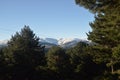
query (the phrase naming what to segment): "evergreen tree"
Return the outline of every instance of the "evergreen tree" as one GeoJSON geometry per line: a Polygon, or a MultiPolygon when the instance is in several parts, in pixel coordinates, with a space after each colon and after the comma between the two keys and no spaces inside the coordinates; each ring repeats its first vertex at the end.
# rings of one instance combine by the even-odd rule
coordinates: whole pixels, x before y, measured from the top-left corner
{"type": "Polygon", "coordinates": [[[4,62],[3,51],[1,47],[0,49],[0,79],[4,78],[3,77],[5,68],[3,67],[5,67],[4,62]]]}
{"type": "Polygon", "coordinates": [[[90,56],[89,53],[90,49],[89,51],[89,45],[84,42],[79,42],[76,46],[72,48],[67,51],[67,54],[70,55],[70,60],[74,73],[78,73],[77,74],[73,76],[76,76],[78,79],[89,80],[87,79],[92,80],[92,78],[95,74],[94,71],[95,69],[97,75],[96,65],[92,60],[91,54],[90,56]]]}
{"type": "Polygon", "coordinates": [[[8,69],[7,67],[8,70],[7,72],[8,74],[6,75],[10,76],[11,79],[16,80],[16,79],[19,80],[23,80],[27,79],[32,78],[33,74],[35,71],[36,67],[41,66],[43,66],[45,61],[44,46],[41,46],[39,42],[39,38],[36,36],[35,35],[31,29],[30,30],[29,26],[24,26],[24,27],[20,32],[16,32],[16,34],[12,36],[12,38],[8,41],[7,46],[8,47],[4,49],[4,55],[5,59],[4,57],[5,62],[8,66],[7,65],[8,69]]]}
{"type": "Polygon", "coordinates": [[[30,26],[24,26],[24,28],[20,30],[22,31],[20,32],[15,32],[17,33],[13,36],[12,37],[8,43],[8,47],[7,51],[8,49],[10,55],[11,52],[11,56],[15,59],[13,60],[17,63],[15,64],[25,64],[29,65],[27,64],[38,65],[42,65],[43,63],[43,59],[45,54],[44,53],[44,47],[41,46],[39,42],[39,38],[36,36],[35,35],[33,32],[29,27],[30,26]]]}
{"type": "Polygon", "coordinates": [[[120,31],[119,33],[120,27],[120,0],[90,0],[92,1],[88,0],[76,0],[76,3],[86,8],[95,13],[95,21],[91,23],[90,24],[90,25],[92,29],[92,31],[88,33],[88,39],[91,40],[96,43],[96,47],[95,45],[94,50],[96,52],[96,56],[95,56],[97,61],[105,62],[107,66],[110,66],[111,67],[111,71],[113,74],[114,70],[114,64],[115,64],[117,59],[115,58],[114,57],[113,53],[115,52],[112,50],[120,44],[120,31]]]}
{"type": "Polygon", "coordinates": [[[63,48],[56,46],[58,47],[55,46],[53,47],[48,51],[47,56],[47,62],[48,68],[56,73],[58,75],[53,75],[55,76],[59,77],[57,78],[61,80],[70,79],[71,77],[72,71],[71,73],[71,68],[68,55],[65,53],[64,49],[61,49],[63,48]]]}
{"type": "Polygon", "coordinates": [[[76,5],[77,4],[84,7],[84,8],[88,9],[92,12],[97,13],[102,12],[103,14],[106,10],[111,9],[114,11],[115,10],[120,8],[120,0],[74,0],[76,1],[76,5]]]}
{"type": "Polygon", "coordinates": [[[67,55],[64,50],[65,49],[63,49],[59,47],[55,47],[57,46],[53,47],[48,51],[47,55],[47,59],[48,67],[53,70],[58,71],[59,71],[65,68],[67,69],[67,65],[69,62],[68,56],[67,55]]]}

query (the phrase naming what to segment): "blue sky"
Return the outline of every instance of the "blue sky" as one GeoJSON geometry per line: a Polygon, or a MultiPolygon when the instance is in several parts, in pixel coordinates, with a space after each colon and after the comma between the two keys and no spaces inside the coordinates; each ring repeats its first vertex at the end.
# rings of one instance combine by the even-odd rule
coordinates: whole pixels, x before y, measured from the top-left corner
{"type": "Polygon", "coordinates": [[[92,22],[94,19],[94,15],[87,10],[75,4],[75,0],[0,0],[0,40],[10,39],[11,35],[15,34],[16,31],[20,31],[24,26],[25,25],[29,25],[30,27],[36,34],[38,36],[41,38],[49,37],[52,38],[87,38],[86,33],[91,30],[90,25],[89,27],[89,22],[92,22]]]}

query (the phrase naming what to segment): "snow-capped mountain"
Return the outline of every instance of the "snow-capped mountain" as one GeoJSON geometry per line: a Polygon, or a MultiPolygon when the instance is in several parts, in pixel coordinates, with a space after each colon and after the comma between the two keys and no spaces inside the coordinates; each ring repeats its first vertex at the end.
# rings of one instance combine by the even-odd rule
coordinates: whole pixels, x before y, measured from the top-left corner
{"type": "Polygon", "coordinates": [[[74,38],[61,38],[58,40],[58,44],[61,45],[71,42],[80,42],[81,40],[82,39],[74,38]]]}
{"type": "Polygon", "coordinates": [[[53,38],[40,38],[40,42],[45,43],[55,44],[58,45],[58,40],[53,38]]]}
{"type": "Polygon", "coordinates": [[[40,38],[40,42],[45,43],[49,43],[58,45],[62,45],[70,42],[75,42],[86,41],[78,38],[62,38],[58,39],[50,38],[40,38]]]}
{"type": "Polygon", "coordinates": [[[5,44],[9,41],[7,40],[1,40],[0,43],[0,45],[7,45],[5,44]]]}
{"type": "Polygon", "coordinates": [[[2,40],[4,41],[0,41],[0,48],[6,46],[6,45],[8,41],[9,40],[2,40]]]}
{"type": "MultiPolygon", "coordinates": [[[[58,39],[50,38],[40,38],[40,43],[41,45],[45,45],[46,48],[49,48],[53,46],[58,46],[58,45],[64,48],[74,47],[78,42],[85,42],[89,44],[89,41],[84,39],[74,38],[62,38],[58,39]]],[[[0,41],[0,46],[5,45],[6,45],[8,40],[2,40],[4,41],[0,41]]]]}
{"type": "Polygon", "coordinates": [[[46,46],[46,47],[57,46],[58,45],[64,48],[67,48],[75,46],[78,42],[87,42],[89,41],[77,38],[62,38],[58,39],[50,38],[41,38],[40,41],[40,43],[46,46]]]}

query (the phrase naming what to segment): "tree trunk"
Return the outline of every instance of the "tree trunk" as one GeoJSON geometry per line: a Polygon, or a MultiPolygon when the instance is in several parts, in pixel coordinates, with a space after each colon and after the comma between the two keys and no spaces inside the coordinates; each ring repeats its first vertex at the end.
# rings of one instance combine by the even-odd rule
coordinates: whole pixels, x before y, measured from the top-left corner
{"type": "Polygon", "coordinates": [[[114,67],[113,60],[111,60],[111,72],[113,75],[114,71],[114,67]]]}
{"type": "Polygon", "coordinates": [[[114,71],[114,67],[115,66],[111,65],[111,72],[113,75],[114,71]]]}

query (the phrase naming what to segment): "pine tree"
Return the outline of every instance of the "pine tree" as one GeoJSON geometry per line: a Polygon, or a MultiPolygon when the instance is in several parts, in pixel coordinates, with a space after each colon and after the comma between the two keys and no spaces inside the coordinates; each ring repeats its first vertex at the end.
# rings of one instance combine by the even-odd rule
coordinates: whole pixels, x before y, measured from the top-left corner
{"type": "Polygon", "coordinates": [[[85,8],[90,10],[91,12],[96,13],[100,12],[104,13],[106,10],[111,9],[114,11],[115,9],[119,9],[120,7],[120,0],[75,0],[76,4],[77,4],[84,7],[85,8]]]}
{"type": "Polygon", "coordinates": [[[72,48],[67,50],[67,53],[70,57],[71,66],[73,70],[73,72],[77,74],[79,76],[73,75],[76,76],[78,79],[89,80],[87,79],[92,80],[93,76],[96,74],[97,74],[96,65],[92,60],[91,54],[90,56],[89,53],[89,45],[87,43],[83,42],[79,42],[76,46],[72,48]],[[96,73],[94,73],[94,69],[96,72],[96,73]]]}
{"type": "Polygon", "coordinates": [[[58,72],[65,69],[66,68],[67,70],[67,65],[69,62],[69,60],[67,54],[66,55],[64,49],[60,48],[62,47],[54,47],[56,46],[52,47],[48,52],[47,55],[47,59],[48,67],[53,70],[55,71],[59,71],[58,72]]]}
{"type": "Polygon", "coordinates": [[[96,57],[97,61],[101,61],[106,63],[107,66],[111,66],[111,71],[113,74],[114,70],[114,64],[115,64],[117,59],[113,56],[116,54],[113,55],[115,49],[114,48],[118,46],[120,43],[120,31],[119,33],[120,27],[120,0],[90,0],[92,1],[88,0],[76,0],[76,3],[90,10],[90,11],[95,13],[95,21],[91,23],[90,24],[90,25],[92,29],[92,31],[88,33],[88,39],[96,43],[96,47],[95,45],[94,50],[96,52],[96,56],[93,57],[96,57]]]}
{"type": "Polygon", "coordinates": [[[6,66],[6,70],[4,78],[8,80],[10,79],[13,80],[22,80],[31,79],[36,71],[36,68],[40,66],[43,66],[45,63],[45,59],[44,46],[41,46],[39,42],[39,39],[33,32],[29,27],[30,26],[24,26],[24,28],[22,28],[20,32],[16,32],[16,34],[12,36],[12,38],[8,41],[7,46],[4,50],[4,58],[6,66]]]}
{"type": "Polygon", "coordinates": [[[29,64],[34,65],[42,65],[44,61],[44,54],[45,56],[44,51],[44,47],[41,46],[39,42],[39,38],[36,36],[35,35],[31,29],[30,30],[29,26],[24,26],[24,28],[20,30],[22,31],[20,32],[16,32],[16,34],[12,36],[13,37],[9,40],[11,41],[8,41],[8,45],[6,55],[8,58],[8,59],[12,60],[12,63],[18,64],[23,65],[21,64],[26,65],[31,65],[29,64]]]}

